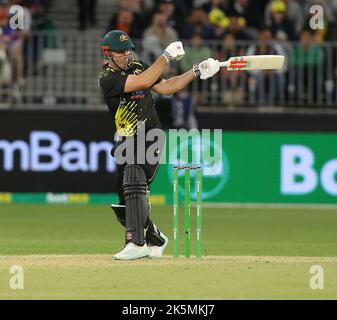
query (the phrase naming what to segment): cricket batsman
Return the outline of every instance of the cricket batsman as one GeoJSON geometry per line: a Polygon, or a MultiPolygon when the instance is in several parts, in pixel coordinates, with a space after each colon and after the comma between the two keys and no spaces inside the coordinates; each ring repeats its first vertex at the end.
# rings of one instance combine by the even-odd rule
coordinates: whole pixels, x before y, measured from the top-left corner
{"type": "MultiPolygon", "coordinates": [[[[101,50],[106,62],[99,75],[98,83],[108,108],[115,123],[118,139],[111,153],[116,160],[117,166],[116,170],[117,186],[119,197],[119,205],[111,205],[118,220],[125,229],[125,241],[123,249],[114,255],[114,259],[123,260],[131,260],[145,257],[161,258],[169,239],[160,231],[149,217],[150,205],[148,198],[150,183],[154,180],[160,161],[154,164],[147,161],[137,162],[138,157],[134,156],[133,161],[120,162],[121,153],[116,151],[120,145],[134,139],[141,127],[146,133],[150,130],[161,130],[161,124],[157,114],[152,96],[151,90],[163,95],[171,95],[177,93],[198,77],[205,80],[216,74],[220,68],[220,62],[211,58],[194,65],[192,69],[181,75],[164,80],[161,76],[167,66],[171,61],[183,59],[185,53],[182,42],[178,41],[170,44],[159,58],[150,66],[140,60],[136,60],[134,52],[135,47],[128,35],[120,30],[112,30],[105,35],[101,44],[101,50]]],[[[145,143],[140,151],[135,142],[129,145],[133,153],[141,152],[145,155],[149,145],[145,143]]],[[[160,155],[164,148],[164,142],[155,152],[160,155]]]]}

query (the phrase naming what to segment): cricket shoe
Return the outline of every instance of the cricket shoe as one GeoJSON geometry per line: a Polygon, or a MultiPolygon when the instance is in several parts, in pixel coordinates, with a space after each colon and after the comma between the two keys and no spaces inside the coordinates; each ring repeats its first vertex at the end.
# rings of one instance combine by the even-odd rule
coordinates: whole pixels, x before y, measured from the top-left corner
{"type": "Polygon", "coordinates": [[[117,260],[131,260],[143,258],[149,256],[149,251],[148,247],[146,243],[142,246],[139,246],[131,242],[129,242],[124,246],[123,250],[114,255],[113,258],[117,260]]]}
{"type": "Polygon", "coordinates": [[[168,238],[161,232],[160,231],[160,236],[165,240],[164,244],[162,246],[148,245],[149,255],[149,257],[154,259],[157,258],[161,258],[166,247],[168,243],[168,238]]]}

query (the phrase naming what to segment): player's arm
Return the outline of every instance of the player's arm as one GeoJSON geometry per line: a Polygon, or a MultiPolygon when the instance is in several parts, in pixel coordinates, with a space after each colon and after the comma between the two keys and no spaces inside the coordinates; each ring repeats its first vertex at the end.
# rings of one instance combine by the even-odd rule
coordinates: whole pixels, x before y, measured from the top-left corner
{"type": "Polygon", "coordinates": [[[166,95],[171,95],[176,93],[180,91],[196,78],[200,76],[200,79],[205,80],[211,77],[217,73],[220,69],[220,65],[219,61],[211,58],[205,60],[198,64],[193,65],[193,69],[190,70],[179,76],[174,77],[167,80],[164,79],[157,84],[152,87],[153,90],[161,94],[166,95]]]}
{"type": "Polygon", "coordinates": [[[180,91],[184,88],[191,82],[195,79],[195,76],[192,70],[190,70],[179,76],[176,76],[166,80],[162,79],[159,83],[152,87],[152,90],[159,93],[163,95],[171,95],[176,93],[180,91]]]}
{"type": "Polygon", "coordinates": [[[124,92],[130,92],[150,88],[158,79],[165,69],[168,63],[173,60],[180,60],[185,54],[182,43],[179,41],[170,44],[165,50],[162,56],[159,57],[152,66],[151,66],[142,73],[138,75],[129,75],[126,80],[124,88],[124,92]]]}

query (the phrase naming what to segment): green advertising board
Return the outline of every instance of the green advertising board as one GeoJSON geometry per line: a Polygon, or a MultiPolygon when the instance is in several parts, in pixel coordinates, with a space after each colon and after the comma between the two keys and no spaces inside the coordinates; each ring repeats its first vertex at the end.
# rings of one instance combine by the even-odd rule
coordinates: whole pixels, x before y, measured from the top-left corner
{"type": "MultiPolygon", "coordinates": [[[[212,138],[210,142],[201,135],[201,139],[189,143],[189,150],[199,153],[201,149],[210,147],[212,154],[222,155],[214,163],[207,165],[203,164],[203,202],[257,203],[292,203],[315,204],[337,204],[337,134],[305,133],[288,133],[266,132],[261,133],[243,132],[222,132],[220,142],[215,142],[212,138]]],[[[167,203],[172,203],[172,164],[166,160],[167,164],[162,164],[151,187],[152,194],[160,194],[165,195],[167,203]]],[[[192,181],[191,185],[192,191],[192,200],[195,199],[194,174],[191,171],[192,181]]],[[[184,193],[182,175],[179,190],[182,198],[184,193]]],[[[184,158],[178,159],[178,163],[183,164],[192,160],[184,158]]],[[[174,151],[170,146],[169,153],[174,151]]]]}
{"type": "MultiPolygon", "coordinates": [[[[151,204],[172,204],[173,188],[173,164],[201,164],[203,172],[203,203],[222,203],[295,204],[337,204],[337,134],[327,133],[291,133],[269,132],[230,132],[203,130],[191,138],[184,139],[173,137],[168,133],[166,143],[166,157],[159,169],[156,177],[150,188],[151,192],[150,198],[151,204]]],[[[27,202],[77,204],[118,203],[118,194],[108,193],[97,194],[89,193],[20,193],[0,192],[0,203],[23,203],[27,202]]],[[[191,170],[191,200],[195,202],[195,172],[191,170]]],[[[183,171],[180,171],[180,180],[179,189],[180,197],[183,198],[184,190],[183,171]]]]}

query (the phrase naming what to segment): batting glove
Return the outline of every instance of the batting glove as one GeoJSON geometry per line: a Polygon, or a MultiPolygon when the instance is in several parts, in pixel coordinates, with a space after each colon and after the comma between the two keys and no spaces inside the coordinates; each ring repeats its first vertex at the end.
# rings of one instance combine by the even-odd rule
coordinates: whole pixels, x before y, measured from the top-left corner
{"type": "Polygon", "coordinates": [[[196,77],[200,76],[200,79],[205,80],[215,75],[220,69],[220,63],[219,61],[212,58],[207,58],[209,59],[202,61],[201,63],[193,65],[193,72],[195,76],[196,77]]]}
{"type": "Polygon", "coordinates": [[[185,54],[185,53],[182,42],[180,41],[178,41],[171,43],[165,50],[163,54],[163,55],[166,59],[168,63],[169,62],[173,60],[177,60],[177,61],[183,58],[185,54]]]}

